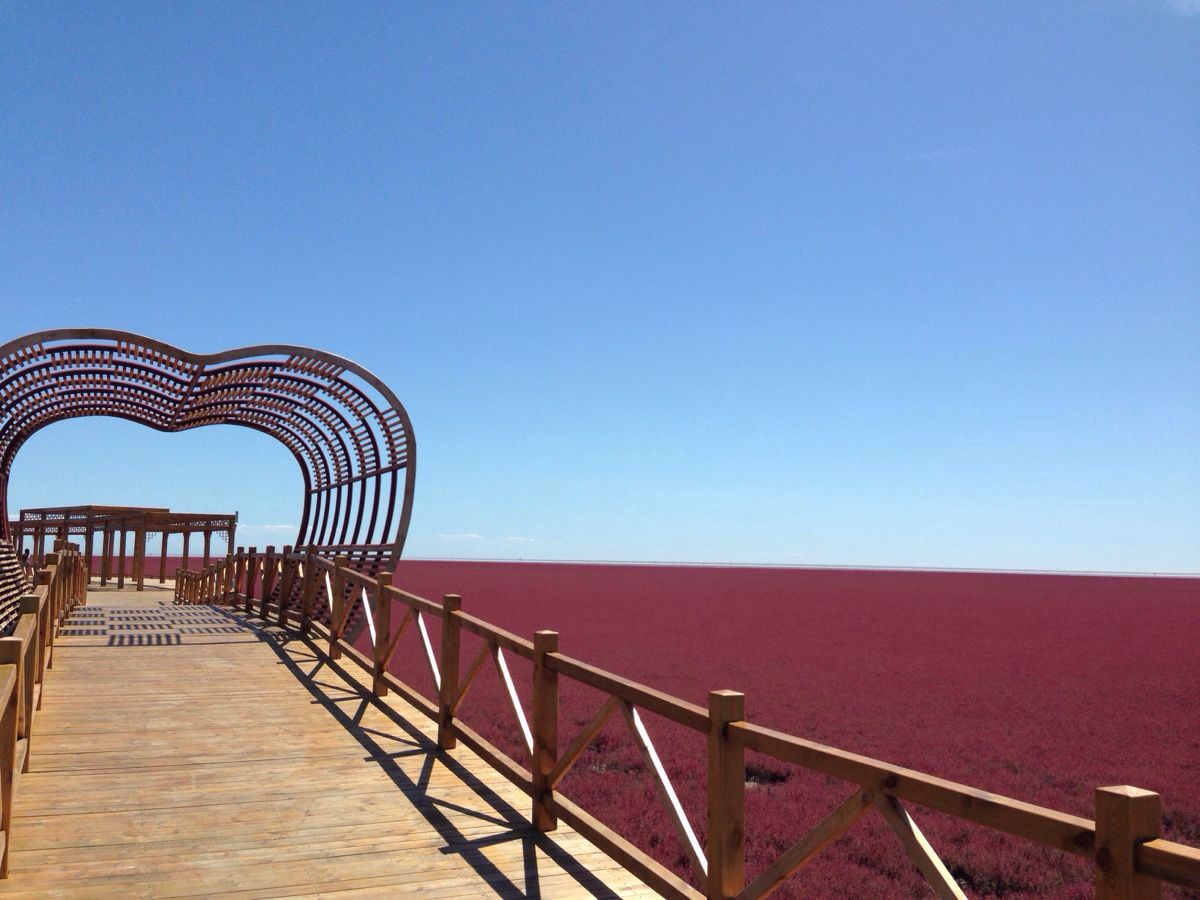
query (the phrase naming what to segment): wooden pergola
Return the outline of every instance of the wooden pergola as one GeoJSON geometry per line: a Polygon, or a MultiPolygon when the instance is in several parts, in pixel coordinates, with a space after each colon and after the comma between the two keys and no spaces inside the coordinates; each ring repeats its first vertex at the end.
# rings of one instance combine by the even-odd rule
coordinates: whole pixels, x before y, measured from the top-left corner
{"type": "Polygon", "coordinates": [[[171,433],[212,425],[236,425],[268,435],[286,447],[298,464],[304,483],[297,535],[291,544],[330,559],[343,554],[358,567],[376,572],[400,557],[410,522],[415,476],[415,444],[408,415],[393,391],[369,371],[348,359],[320,350],[285,344],[258,345],[208,354],[193,353],[147,337],[109,329],[48,329],[0,344],[0,532],[0,540],[9,538],[8,484],[14,459],[30,437],[51,424],[79,417],[102,416],[120,418],[171,433]]]}
{"type": "Polygon", "coordinates": [[[203,566],[210,566],[212,535],[216,533],[225,535],[228,548],[233,549],[238,514],[176,512],[164,507],[143,507],[83,505],[75,506],[22,509],[18,518],[8,524],[18,554],[23,553],[25,537],[32,539],[31,560],[40,567],[45,562],[45,540],[47,536],[66,541],[69,535],[81,535],[84,558],[90,567],[94,557],[95,537],[100,535],[101,543],[99,574],[101,585],[106,585],[113,574],[114,551],[118,556],[115,572],[118,587],[124,587],[129,535],[133,536],[133,579],[139,592],[144,587],[146,544],[150,535],[161,534],[159,583],[165,582],[168,539],[173,535],[181,535],[183,540],[183,568],[188,566],[190,538],[197,533],[203,538],[203,566]]]}

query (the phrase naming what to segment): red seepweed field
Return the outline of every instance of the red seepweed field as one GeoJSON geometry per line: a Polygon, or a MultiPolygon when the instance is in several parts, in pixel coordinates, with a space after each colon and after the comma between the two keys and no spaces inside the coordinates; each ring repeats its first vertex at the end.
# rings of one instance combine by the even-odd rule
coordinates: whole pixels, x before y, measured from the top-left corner
{"type": "MultiPolygon", "coordinates": [[[[1163,797],[1164,837],[1200,845],[1200,578],[1189,577],[405,560],[398,567],[395,584],[425,597],[461,593],[464,610],[523,636],[543,627],[559,630],[561,652],[703,706],[711,688],[743,690],[748,719],[801,737],[1091,819],[1094,787],[1125,783],[1158,791],[1163,797]]],[[[909,811],[969,895],[1091,897],[1093,876],[1087,862],[911,805],[909,811]]],[[[690,866],[619,715],[607,726],[559,789],[683,876],[690,866]]],[[[749,754],[747,781],[747,877],[754,875],[852,793],[856,786],[749,754]]],[[[779,895],[803,897],[928,895],[920,876],[878,814],[870,814],[789,881],[779,895]]],[[[646,726],[702,843],[704,838],[706,738],[647,713],[646,726]]],[[[517,727],[494,671],[483,671],[459,712],[463,720],[527,767],[517,727]]],[[[560,744],[565,747],[604,701],[598,691],[561,679],[560,744]]],[[[396,665],[401,677],[430,697],[434,693],[415,642],[396,665]]],[[[528,710],[529,664],[509,655],[508,663],[528,710]]],[[[463,666],[475,655],[475,637],[463,634],[463,666]]]]}

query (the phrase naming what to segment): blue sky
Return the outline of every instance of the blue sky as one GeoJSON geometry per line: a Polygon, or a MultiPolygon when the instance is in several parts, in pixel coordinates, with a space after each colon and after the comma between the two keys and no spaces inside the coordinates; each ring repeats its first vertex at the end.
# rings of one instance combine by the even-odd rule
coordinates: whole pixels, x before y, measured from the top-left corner
{"type": "MultiPolygon", "coordinates": [[[[375,371],[397,391],[413,418],[421,458],[408,555],[1198,572],[1200,567],[1200,5],[1186,0],[964,3],[338,5],[316,4],[6,4],[0,14],[0,293],[5,338],[48,327],[98,325],[138,331],[198,352],[263,342],[296,342],[345,354],[375,371]]],[[[54,425],[31,440],[13,467],[13,505],[123,501],[241,512],[245,542],[285,541],[298,517],[300,477],[287,453],[263,436],[222,427],[173,436],[99,418],[54,425]]]]}

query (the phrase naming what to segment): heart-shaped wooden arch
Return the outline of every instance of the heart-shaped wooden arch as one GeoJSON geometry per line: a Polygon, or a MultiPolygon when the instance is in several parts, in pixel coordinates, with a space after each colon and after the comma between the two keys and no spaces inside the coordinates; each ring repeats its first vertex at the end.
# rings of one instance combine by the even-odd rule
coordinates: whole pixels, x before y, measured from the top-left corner
{"type": "Polygon", "coordinates": [[[323,351],[291,345],[261,345],[205,355],[188,352],[162,342],[122,331],[90,328],[50,330],[17,338],[0,347],[0,526],[8,539],[8,480],[16,453],[35,432],[58,421],[85,416],[119,417],[171,433],[214,424],[238,424],[268,434],[286,446],[300,465],[305,487],[303,512],[295,544],[325,555],[343,554],[373,570],[389,564],[402,552],[410,521],[415,472],[415,443],[409,418],[398,398],[381,380],[356,363],[323,351]]]}

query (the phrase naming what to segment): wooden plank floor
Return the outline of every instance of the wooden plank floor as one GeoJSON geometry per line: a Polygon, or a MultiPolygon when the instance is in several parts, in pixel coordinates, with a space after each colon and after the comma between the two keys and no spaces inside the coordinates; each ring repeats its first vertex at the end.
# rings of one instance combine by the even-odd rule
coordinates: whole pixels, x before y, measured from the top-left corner
{"type": "Polygon", "coordinates": [[[276,629],[266,633],[221,609],[173,606],[170,592],[93,592],[64,629],[45,683],[45,702],[34,725],[31,771],[17,783],[10,877],[0,884],[0,894],[33,897],[297,897],[301,896],[566,897],[654,896],[651,891],[584,839],[566,828],[540,836],[528,824],[529,800],[462,747],[446,757],[436,755],[429,720],[394,697],[384,706],[371,701],[357,680],[318,660],[304,643],[276,629]]]}

